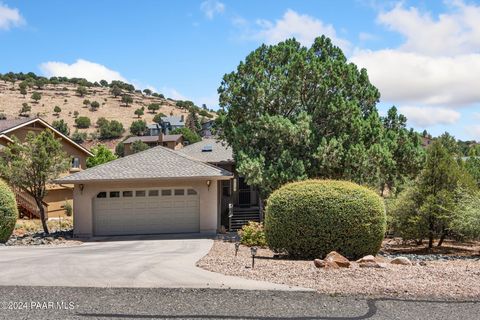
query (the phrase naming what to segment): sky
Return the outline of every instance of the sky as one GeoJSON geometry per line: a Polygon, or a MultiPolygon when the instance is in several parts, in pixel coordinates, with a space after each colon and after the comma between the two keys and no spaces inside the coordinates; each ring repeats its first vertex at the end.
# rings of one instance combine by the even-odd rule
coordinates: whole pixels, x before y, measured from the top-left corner
{"type": "Polygon", "coordinates": [[[46,76],[83,77],[91,81],[119,79],[133,84],[139,88],[148,88],[175,99],[187,99],[216,109],[218,104],[217,90],[225,73],[232,72],[245,57],[263,43],[272,44],[294,37],[305,46],[310,46],[315,37],[324,34],[343,50],[349,61],[367,69],[371,82],[380,90],[381,98],[378,108],[382,115],[394,104],[408,119],[408,125],[422,132],[424,128],[435,136],[447,131],[461,140],[480,140],[480,1],[456,0],[434,1],[425,0],[409,1],[344,0],[338,1],[316,0],[236,0],[195,0],[172,1],[140,0],[110,0],[56,1],[0,0],[0,73],[13,72],[33,72],[46,76]]]}

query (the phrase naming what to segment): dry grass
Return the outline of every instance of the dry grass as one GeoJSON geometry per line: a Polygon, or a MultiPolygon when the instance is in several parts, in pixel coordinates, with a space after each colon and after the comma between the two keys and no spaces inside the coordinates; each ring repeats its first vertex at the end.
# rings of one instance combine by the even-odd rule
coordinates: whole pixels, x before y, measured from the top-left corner
{"type": "Polygon", "coordinates": [[[480,295],[480,260],[460,260],[427,262],[427,266],[402,266],[389,264],[386,259],[383,269],[360,268],[356,265],[348,269],[327,270],[315,268],[312,261],[280,259],[273,259],[273,253],[267,249],[259,249],[254,269],[250,268],[251,262],[250,248],[241,245],[237,258],[234,254],[234,244],[220,241],[215,241],[210,253],[198,262],[198,266],[211,271],[251,279],[311,288],[326,294],[384,296],[407,297],[412,298],[477,299],[480,295]]]}
{"type": "MultiPolygon", "coordinates": [[[[132,122],[139,119],[134,114],[135,110],[144,106],[145,108],[145,114],[141,118],[152,124],[155,114],[149,113],[146,108],[151,103],[158,103],[162,106],[159,111],[167,115],[173,112],[174,115],[186,114],[186,111],[176,108],[173,101],[152,97],[148,97],[138,93],[132,94],[134,102],[126,108],[121,101],[121,97],[114,98],[109,92],[109,88],[89,88],[89,94],[83,97],[77,96],[75,92],[76,86],[69,84],[61,84],[56,86],[48,85],[42,90],[28,89],[28,93],[25,98],[20,94],[18,86],[19,82],[14,85],[15,90],[9,90],[13,87],[11,83],[4,83],[3,80],[0,84],[0,112],[6,114],[8,119],[18,118],[23,103],[26,102],[32,107],[31,116],[38,115],[51,124],[54,120],[63,119],[68,125],[72,134],[75,130],[74,123],[75,119],[73,115],[74,111],[78,111],[80,116],[86,116],[90,118],[92,123],[91,127],[87,129],[79,129],[80,132],[84,132],[91,133],[96,131],[95,124],[98,118],[103,117],[109,120],[116,120],[122,123],[128,135],[128,130],[132,122]],[[101,106],[97,111],[92,111],[83,105],[84,98],[93,101],[98,101],[101,106]],[[37,103],[30,99],[33,91],[39,91],[42,95],[41,100],[37,103]],[[62,110],[58,117],[54,114],[53,110],[55,106],[59,106],[62,110]],[[67,87],[68,91],[63,91],[63,87],[67,87]],[[63,102],[66,98],[67,102],[63,102]]],[[[87,143],[88,147],[92,146],[92,143],[87,143]]],[[[110,144],[114,147],[116,143],[114,142],[110,144]]]]}
{"type": "MultiPolygon", "coordinates": [[[[30,220],[28,219],[18,219],[13,233],[18,236],[21,236],[27,233],[43,232],[43,228],[40,219],[34,219],[30,220]]],[[[58,231],[62,230],[63,231],[69,230],[73,228],[73,220],[70,216],[59,220],[48,220],[47,224],[50,232],[58,231]]]]}

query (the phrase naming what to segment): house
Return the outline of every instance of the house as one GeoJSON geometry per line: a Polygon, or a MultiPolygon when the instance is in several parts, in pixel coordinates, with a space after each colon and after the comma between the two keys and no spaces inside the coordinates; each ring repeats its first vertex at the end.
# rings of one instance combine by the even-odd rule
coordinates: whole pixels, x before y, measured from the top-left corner
{"type": "Polygon", "coordinates": [[[165,147],[159,146],[134,154],[59,179],[55,182],[62,184],[74,184],[74,235],[82,237],[120,235],[175,233],[193,233],[214,234],[220,227],[220,214],[219,210],[220,194],[219,186],[224,181],[230,181],[233,177],[232,173],[223,169],[189,157],[165,147]]]}
{"type": "Polygon", "coordinates": [[[209,138],[213,136],[213,132],[212,134],[214,123],[216,122],[213,120],[209,120],[207,121],[202,123],[202,128],[200,132],[200,134],[202,137],[209,138]]]}
{"type": "Polygon", "coordinates": [[[157,123],[154,123],[147,126],[147,134],[145,135],[152,136],[159,136],[162,132],[162,127],[161,125],[157,123]]]}
{"type": "MultiPolygon", "coordinates": [[[[38,133],[49,128],[54,133],[56,137],[61,139],[61,143],[64,151],[71,157],[71,168],[66,174],[80,171],[86,168],[86,159],[93,155],[90,151],[76,143],[72,140],[54,128],[41,118],[23,118],[21,119],[16,119],[0,120],[0,156],[4,147],[13,142],[12,137],[16,137],[23,142],[27,134],[30,131],[38,133]]],[[[66,201],[71,201],[73,198],[73,185],[52,184],[47,187],[47,194],[44,200],[44,204],[47,218],[56,218],[65,216],[65,211],[64,206],[66,201]]],[[[21,215],[25,215],[38,217],[39,213],[38,208],[34,199],[31,195],[19,190],[14,190],[21,215]]]]}
{"type": "Polygon", "coordinates": [[[124,146],[124,154],[125,156],[129,155],[133,153],[132,146],[133,142],[137,141],[141,141],[151,147],[159,146],[163,146],[171,149],[176,150],[182,147],[184,142],[183,135],[179,134],[173,135],[166,135],[162,133],[158,136],[139,136],[131,137],[127,139],[123,142],[124,146]]]}
{"type": "Polygon", "coordinates": [[[170,116],[166,116],[161,118],[162,120],[162,124],[161,122],[162,127],[162,131],[166,134],[173,130],[185,127],[185,116],[183,115],[176,116],[172,115],[170,116]]]}
{"type": "Polygon", "coordinates": [[[249,221],[260,221],[260,200],[258,190],[247,183],[244,178],[236,172],[235,163],[233,156],[233,150],[223,142],[214,138],[205,138],[201,141],[185,147],[176,151],[178,153],[232,172],[233,178],[229,181],[221,181],[219,186],[220,194],[220,201],[221,225],[227,229],[239,229],[249,221]],[[229,204],[233,205],[232,212],[233,216],[229,218],[229,204]]]}

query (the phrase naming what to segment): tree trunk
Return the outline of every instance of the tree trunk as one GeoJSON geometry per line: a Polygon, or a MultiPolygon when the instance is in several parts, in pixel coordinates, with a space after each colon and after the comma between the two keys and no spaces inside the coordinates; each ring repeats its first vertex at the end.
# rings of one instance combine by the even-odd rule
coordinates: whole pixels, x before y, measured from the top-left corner
{"type": "Polygon", "coordinates": [[[434,237],[433,232],[430,232],[429,235],[429,241],[428,248],[431,249],[433,248],[433,243],[434,237]]]}
{"type": "Polygon", "coordinates": [[[40,217],[42,224],[43,229],[46,234],[49,234],[48,226],[46,222],[47,220],[45,216],[45,211],[42,202],[42,200],[36,199],[35,198],[40,213],[40,217]]]}
{"type": "Polygon", "coordinates": [[[437,247],[440,247],[442,245],[445,238],[447,234],[448,233],[444,231],[441,236],[439,241],[437,245],[437,247]]]}

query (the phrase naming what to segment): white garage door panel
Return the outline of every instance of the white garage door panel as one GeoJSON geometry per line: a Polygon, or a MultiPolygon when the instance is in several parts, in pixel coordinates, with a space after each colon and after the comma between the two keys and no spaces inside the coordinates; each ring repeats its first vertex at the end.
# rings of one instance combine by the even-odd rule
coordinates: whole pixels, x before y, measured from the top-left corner
{"type": "MultiPolygon", "coordinates": [[[[94,198],[94,234],[98,236],[107,235],[122,235],[145,234],[199,232],[199,199],[198,194],[192,195],[187,195],[187,188],[184,196],[152,196],[140,197],[94,198]]],[[[111,192],[107,192],[107,197],[110,193],[111,192]]]]}

